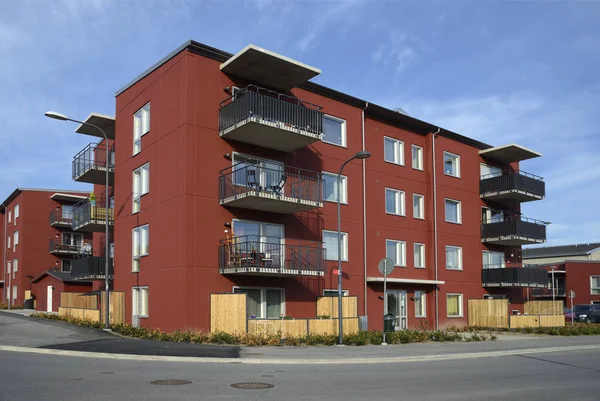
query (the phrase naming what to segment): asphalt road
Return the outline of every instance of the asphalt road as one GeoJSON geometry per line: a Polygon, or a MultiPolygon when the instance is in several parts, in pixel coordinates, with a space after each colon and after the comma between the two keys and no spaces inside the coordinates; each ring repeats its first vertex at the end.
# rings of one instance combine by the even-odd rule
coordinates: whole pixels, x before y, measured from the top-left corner
{"type": "Polygon", "coordinates": [[[537,401],[560,400],[600,400],[600,349],[573,352],[446,361],[377,365],[251,365],[123,361],[101,359],[5,352],[0,352],[0,400],[55,400],[59,401],[80,400],[327,400],[370,400],[520,400],[537,401]],[[246,390],[231,388],[231,384],[240,382],[260,382],[274,384],[273,388],[262,390],[246,390]],[[190,380],[190,384],[173,386],[153,385],[152,380],[173,379],[190,380]]]}

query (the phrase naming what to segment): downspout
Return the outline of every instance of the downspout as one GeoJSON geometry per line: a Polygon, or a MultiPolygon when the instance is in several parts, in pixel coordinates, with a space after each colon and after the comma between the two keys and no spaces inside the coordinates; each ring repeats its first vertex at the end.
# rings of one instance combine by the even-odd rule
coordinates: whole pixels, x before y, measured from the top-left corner
{"type": "MultiPolygon", "coordinates": [[[[438,241],[437,218],[437,183],[436,160],[436,153],[435,140],[440,131],[439,126],[437,130],[432,136],[432,148],[433,170],[433,193],[434,215],[434,263],[435,277],[436,283],[438,280],[438,241]]],[[[439,328],[439,289],[438,284],[436,284],[435,291],[435,329],[438,330],[439,328]]]]}
{"type": "MultiPolygon", "coordinates": [[[[364,315],[368,316],[367,308],[368,304],[367,297],[367,231],[366,208],[366,159],[362,159],[362,163],[363,205],[363,252],[364,258],[363,262],[364,274],[364,292],[363,296],[364,300],[364,315]]],[[[364,108],[362,111],[362,151],[365,151],[365,110],[368,108],[369,104],[367,101],[364,108]]]]}
{"type": "MultiPolygon", "coordinates": [[[[3,296],[5,299],[7,292],[7,286],[9,285],[8,280],[9,277],[7,269],[7,206],[4,204],[1,205],[4,209],[4,241],[2,245],[3,249],[4,283],[4,287],[3,296]]],[[[7,303],[9,310],[11,305],[10,305],[12,294],[11,294],[8,299],[7,303]]],[[[4,302],[0,299],[0,303],[4,302]]]]}

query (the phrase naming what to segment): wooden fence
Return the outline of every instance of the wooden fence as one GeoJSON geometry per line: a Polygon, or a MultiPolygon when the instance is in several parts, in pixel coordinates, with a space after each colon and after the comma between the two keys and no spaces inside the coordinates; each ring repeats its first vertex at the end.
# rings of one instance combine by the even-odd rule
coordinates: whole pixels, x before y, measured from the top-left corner
{"type": "Polygon", "coordinates": [[[564,315],[564,309],[563,301],[559,300],[554,301],[548,300],[543,301],[531,301],[525,302],[524,307],[524,313],[528,315],[564,315]]]}
{"type": "Polygon", "coordinates": [[[81,293],[62,292],[60,298],[60,306],[70,308],[93,309],[97,309],[97,296],[85,296],[81,293]]]}
{"type": "MultiPolygon", "coordinates": [[[[88,296],[84,296],[80,293],[76,293],[62,292],[59,310],[59,315],[69,315],[81,318],[87,318],[96,321],[104,321],[105,302],[106,294],[102,291],[100,305],[98,305],[98,300],[96,295],[88,296]]],[[[125,292],[120,292],[110,291],[109,320],[111,324],[116,323],[125,323],[125,292]]]]}
{"type": "Polygon", "coordinates": [[[513,328],[538,327],[560,327],[565,326],[565,320],[564,313],[560,315],[514,315],[510,316],[510,327],[513,328]]]}
{"type": "MultiPolygon", "coordinates": [[[[125,323],[125,292],[118,292],[110,291],[109,316],[109,320],[111,324],[118,323],[125,323]]],[[[102,291],[101,300],[101,305],[100,311],[101,319],[104,320],[106,294],[102,291]]]]}
{"type": "MultiPolygon", "coordinates": [[[[317,297],[317,316],[328,316],[334,318],[338,318],[338,297],[317,297]]],[[[342,297],[342,318],[353,318],[358,316],[357,309],[357,297],[353,296],[342,297]]]]}
{"type": "Polygon", "coordinates": [[[75,308],[69,307],[59,307],[59,316],[71,316],[82,319],[88,319],[94,321],[100,321],[100,311],[96,309],[75,308]]]}
{"type": "MultiPolygon", "coordinates": [[[[290,336],[304,336],[308,334],[338,334],[338,319],[285,319],[281,320],[261,319],[248,319],[247,333],[252,334],[276,334],[281,332],[283,338],[290,336]]],[[[346,334],[359,332],[359,318],[343,318],[343,330],[346,334]]]]}
{"type": "Polygon", "coordinates": [[[508,299],[468,299],[468,326],[477,326],[501,328],[509,328],[508,311],[508,299]]]}
{"type": "Polygon", "coordinates": [[[246,323],[247,319],[246,310],[246,294],[210,294],[210,311],[211,319],[210,328],[211,332],[223,331],[232,334],[247,333],[246,323]]]}

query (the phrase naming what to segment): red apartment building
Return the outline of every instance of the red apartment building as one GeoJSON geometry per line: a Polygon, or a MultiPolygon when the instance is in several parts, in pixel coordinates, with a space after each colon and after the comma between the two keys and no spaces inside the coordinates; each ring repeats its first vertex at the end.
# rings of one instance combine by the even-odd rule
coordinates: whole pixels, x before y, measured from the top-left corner
{"type": "MultiPolygon", "coordinates": [[[[132,324],[169,330],[190,328],[210,330],[210,293],[244,292],[248,297],[248,315],[264,318],[279,318],[282,313],[299,318],[316,316],[316,296],[337,294],[337,173],[344,162],[365,149],[373,155],[367,160],[352,160],[344,169],[341,194],[342,268],[344,295],[358,296],[359,314],[369,316],[369,329],[381,329],[383,313],[383,282],[376,265],[386,255],[398,265],[388,280],[388,308],[399,328],[430,327],[466,324],[467,299],[489,297],[508,297],[514,309],[520,309],[528,288],[548,286],[545,270],[521,267],[521,245],[546,241],[545,223],[520,217],[520,203],[545,198],[543,179],[520,171],[518,162],[541,155],[517,145],[494,147],[309,81],[321,71],[252,45],[234,55],[190,40],[117,92],[115,118],[93,115],[95,122],[112,128],[110,172],[114,185],[115,290],[126,292],[127,318],[132,324]]],[[[93,179],[97,192],[104,178],[93,179]]]]}

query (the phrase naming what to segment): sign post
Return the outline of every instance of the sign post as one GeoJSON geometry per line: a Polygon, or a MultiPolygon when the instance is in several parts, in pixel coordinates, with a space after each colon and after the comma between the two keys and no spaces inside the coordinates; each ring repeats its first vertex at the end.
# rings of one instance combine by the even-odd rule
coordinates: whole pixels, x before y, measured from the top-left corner
{"type": "Polygon", "coordinates": [[[574,299],[576,295],[575,291],[571,290],[570,289],[569,293],[571,308],[571,315],[572,319],[571,322],[571,326],[575,325],[574,324],[574,320],[575,316],[574,312],[573,299],[574,299]]]}
{"type": "Polygon", "coordinates": [[[387,345],[386,340],[385,322],[386,323],[385,317],[387,313],[388,306],[387,293],[387,275],[393,271],[394,267],[394,261],[390,258],[385,258],[381,259],[378,265],[378,269],[384,277],[384,314],[383,312],[384,317],[383,340],[382,345],[387,345]]]}

